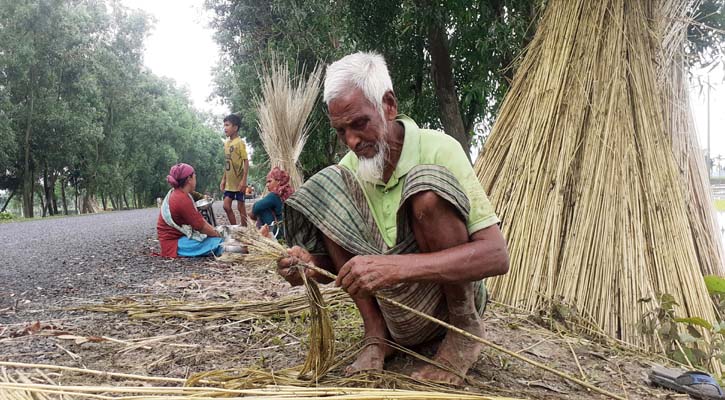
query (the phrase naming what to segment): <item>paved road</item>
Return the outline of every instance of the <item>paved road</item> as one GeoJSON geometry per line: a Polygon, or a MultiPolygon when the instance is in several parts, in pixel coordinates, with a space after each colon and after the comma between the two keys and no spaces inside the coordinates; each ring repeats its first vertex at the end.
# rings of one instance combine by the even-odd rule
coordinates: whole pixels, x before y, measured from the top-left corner
{"type": "MultiPolygon", "coordinates": [[[[0,310],[9,307],[30,309],[49,304],[66,304],[79,298],[92,299],[96,296],[106,296],[123,292],[139,285],[148,284],[149,277],[159,277],[182,268],[194,268],[194,262],[189,260],[177,260],[171,261],[150,255],[159,251],[155,229],[158,208],[138,210],[118,211],[99,214],[0,224],[0,310]]],[[[0,324],[3,318],[0,313],[0,324]]]]}

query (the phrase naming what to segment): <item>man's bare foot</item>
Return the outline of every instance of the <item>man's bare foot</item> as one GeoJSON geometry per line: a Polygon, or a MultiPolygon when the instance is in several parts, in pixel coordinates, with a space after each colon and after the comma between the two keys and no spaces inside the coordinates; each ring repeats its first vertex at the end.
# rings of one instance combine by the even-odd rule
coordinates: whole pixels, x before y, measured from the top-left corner
{"type": "MultiPolygon", "coordinates": [[[[460,385],[464,380],[460,376],[465,376],[470,367],[476,362],[480,353],[482,345],[478,342],[469,339],[460,334],[449,331],[444,338],[434,358],[439,363],[449,367],[458,374],[442,369],[432,365],[426,365],[410,376],[415,379],[422,379],[456,385],[460,385]]],[[[452,324],[474,335],[481,337],[483,333],[483,328],[479,316],[474,313],[464,315],[451,315],[450,320],[452,324]]]]}
{"type": "Polygon", "coordinates": [[[345,374],[349,376],[365,370],[383,370],[385,358],[393,354],[395,350],[381,340],[373,339],[366,339],[368,344],[362,349],[356,360],[345,369],[345,374]]]}

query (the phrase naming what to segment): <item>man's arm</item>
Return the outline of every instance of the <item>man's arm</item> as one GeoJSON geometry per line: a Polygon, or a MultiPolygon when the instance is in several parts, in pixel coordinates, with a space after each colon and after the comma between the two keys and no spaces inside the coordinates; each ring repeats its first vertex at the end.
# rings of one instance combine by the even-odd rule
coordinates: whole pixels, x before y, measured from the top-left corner
{"type": "Polygon", "coordinates": [[[226,181],[226,168],[223,172],[221,181],[220,185],[220,189],[223,193],[225,191],[226,181]]]}
{"type": "Polygon", "coordinates": [[[389,287],[401,282],[434,282],[443,284],[450,283],[472,281],[507,273],[509,266],[507,247],[498,225],[492,226],[475,232],[467,243],[437,252],[399,255],[356,256],[346,263],[339,272],[336,284],[352,295],[368,294],[385,287],[389,287]]]}

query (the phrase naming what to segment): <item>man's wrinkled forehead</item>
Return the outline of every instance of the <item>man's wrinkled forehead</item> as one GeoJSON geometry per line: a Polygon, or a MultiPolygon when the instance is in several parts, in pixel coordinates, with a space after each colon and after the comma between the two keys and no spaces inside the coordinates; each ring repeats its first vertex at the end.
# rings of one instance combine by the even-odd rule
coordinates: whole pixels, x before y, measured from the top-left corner
{"type": "Polygon", "coordinates": [[[325,105],[325,111],[329,119],[334,115],[336,119],[346,115],[360,113],[375,112],[375,106],[364,95],[361,89],[355,88],[343,95],[331,100],[328,104],[325,105]]]}

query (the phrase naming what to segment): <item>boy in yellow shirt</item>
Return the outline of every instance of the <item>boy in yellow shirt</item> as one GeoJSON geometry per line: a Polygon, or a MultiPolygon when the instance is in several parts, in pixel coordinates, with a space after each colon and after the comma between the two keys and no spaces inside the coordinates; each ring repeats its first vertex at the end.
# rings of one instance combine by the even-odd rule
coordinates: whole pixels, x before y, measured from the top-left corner
{"type": "Polygon", "coordinates": [[[240,216],[240,224],[246,226],[247,216],[244,201],[244,196],[247,185],[247,180],[249,165],[245,143],[239,136],[239,128],[241,124],[241,119],[236,114],[231,114],[224,118],[224,132],[227,139],[224,144],[225,163],[223,176],[220,185],[220,190],[223,191],[223,207],[231,225],[236,225],[236,220],[232,205],[233,201],[237,200],[237,206],[240,216]]]}

